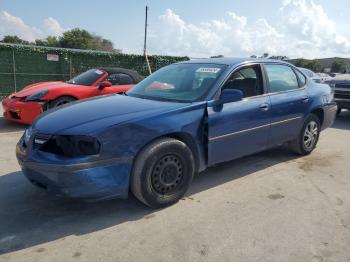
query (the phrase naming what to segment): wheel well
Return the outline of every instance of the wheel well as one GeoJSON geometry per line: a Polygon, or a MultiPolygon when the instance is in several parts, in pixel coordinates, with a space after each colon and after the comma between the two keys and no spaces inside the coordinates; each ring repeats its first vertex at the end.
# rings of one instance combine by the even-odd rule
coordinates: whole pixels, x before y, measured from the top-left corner
{"type": "Polygon", "coordinates": [[[139,151],[139,152],[148,145],[154,141],[163,138],[172,138],[180,141],[186,144],[190,149],[192,151],[195,162],[195,170],[197,171],[199,170],[200,162],[200,158],[199,153],[194,140],[191,135],[185,133],[179,132],[175,132],[177,133],[172,133],[166,134],[162,136],[157,137],[153,139],[143,146],[139,151]]]}
{"type": "Polygon", "coordinates": [[[64,97],[69,97],[75,99],[73,100],[78,100],[78,98],[72,95],[59,95],[59,96],[52,99],[50,99],[50,103],[51,102],[57,99],[64,97]]]}
{"type": "Polygon", "coordinates": [[[318,109],[312,111],[311,113],[315,115],[319,118],[321,127],[323,125],[324,117],[324,112],[322,108],[318,108],[318,109]]]}
{"type": "Polygon", "coordinates": [[[198,171],[200,163],[200,158],[198,150],[195,142],[193,138],[190,134],[179,132],[178,133],[174,133],[168,134],[164,137],[168,137],[176,139],[186,144],[190,149],[192,151],[195,162],[195,170],[198,171]]]}

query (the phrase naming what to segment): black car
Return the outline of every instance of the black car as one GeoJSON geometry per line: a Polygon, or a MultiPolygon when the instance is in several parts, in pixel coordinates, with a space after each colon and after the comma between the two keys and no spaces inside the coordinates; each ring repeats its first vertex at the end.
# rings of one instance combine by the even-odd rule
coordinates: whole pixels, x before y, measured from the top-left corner
{"type": "Polygon", "coordinates": [[[337,113],[340,114],[343,108],[344,109],[350,110],[350,74],[342,74],[337,76],[330,80],[326,81],[334,91],[334,99],[337,104],[338,108],[338,109],[337,113]]]}

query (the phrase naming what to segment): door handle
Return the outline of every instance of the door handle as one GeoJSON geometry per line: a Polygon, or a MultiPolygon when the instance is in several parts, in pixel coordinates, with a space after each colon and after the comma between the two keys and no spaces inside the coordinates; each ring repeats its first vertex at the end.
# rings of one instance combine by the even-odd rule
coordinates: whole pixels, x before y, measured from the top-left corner
{"type": "Polygon", "coordinates": [[[268,111],[269,109],[269,105],[266,103],[260,105],[260,110],[263,111],[268,111]]]}
{"type": "Polygon", "coordinates": [[[307,103],[309,101],[309,97],[303,97],[302,100],[303,103],[307,103]]]}

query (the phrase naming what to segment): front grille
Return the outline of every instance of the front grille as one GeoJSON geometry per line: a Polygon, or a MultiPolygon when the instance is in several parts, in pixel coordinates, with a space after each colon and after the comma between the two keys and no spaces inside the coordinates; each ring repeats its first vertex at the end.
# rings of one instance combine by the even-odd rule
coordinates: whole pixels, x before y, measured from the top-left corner
{"type": "Polygon", "coordinates": [[[20,118],[21,120],[20,114],[19,116],[18,112],[13,111],[9,111],[9,113],[11,117],[11,118],[19,120],[20,118]]]}
{"type": "Polygon", "coordinates": [[[342,87],[341,89],[340,89],[339,85],[338,88],[334,89],[334,97],[340,99],[350,99],[350,87],[348,91],[347,89],[342,87]]]}
{"type": "Polygon", "coordinates": [[[348,95],[347,95],[336,93],[334,95],[335,98],[344,99],[349,99],[350,101],[350,94],[348,95]]]}
{"type": "Polygon", "coordinates": [[[335,87],[338,88],[345,88],[350,89],[350,83],[348,84],[336,84],[335,87]]]}
{"type": "Polygon", "coordinates": [[[39,149],[43,147],[50,139],[51,135],[43,134],[42,134],[39,133],[34,136],[33,145],[34,149],[39,149]]]}

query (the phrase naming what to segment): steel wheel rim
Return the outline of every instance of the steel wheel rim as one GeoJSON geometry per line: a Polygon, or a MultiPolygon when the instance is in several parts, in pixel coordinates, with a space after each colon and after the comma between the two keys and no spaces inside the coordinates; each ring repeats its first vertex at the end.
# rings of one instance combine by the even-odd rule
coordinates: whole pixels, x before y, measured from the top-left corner
{"type": "Polygon", "coordinates": [[[151,184],[153,189],[158,193],[163,195],[168,194],[174,193],[179,188],[183,181],[184,164],[180,157],[174,154],[170,154],[162,157],[157,161],[152,170],[151,177],[151,184]]]}
{"type": "Polygon", "coordinates": [[[310,121],[307,125],[304,132],[303,139],[304,148],[307,150],[311,150],[314,146],[317,140],[318,136],[318,126],[316,122],[314,121],[310,121]]]}

